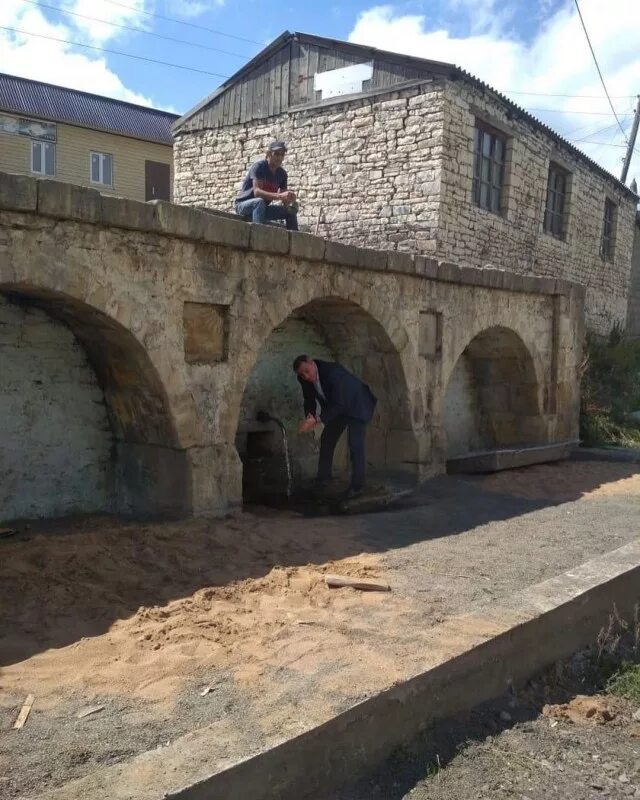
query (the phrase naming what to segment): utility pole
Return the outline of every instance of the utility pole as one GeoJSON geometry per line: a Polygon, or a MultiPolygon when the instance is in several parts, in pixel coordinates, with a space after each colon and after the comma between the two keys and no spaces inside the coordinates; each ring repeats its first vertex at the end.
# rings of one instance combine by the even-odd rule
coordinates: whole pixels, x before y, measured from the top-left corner
{"type": "Polygon", "coordinates": [[[622,183],[626,182],[627,175],[635,145],[636,138],[640,121],[640,96],[639,94],[631,131],[626,155],[624,161],[621,178],[622,183]]]}

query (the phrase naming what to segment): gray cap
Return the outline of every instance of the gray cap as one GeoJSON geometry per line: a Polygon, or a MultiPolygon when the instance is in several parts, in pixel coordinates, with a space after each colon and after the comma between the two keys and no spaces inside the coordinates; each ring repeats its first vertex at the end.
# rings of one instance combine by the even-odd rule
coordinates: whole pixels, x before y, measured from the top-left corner
{"type": "Polygon", "coordinates": [[[267,152],[274,152],[282,150],[287,151],[286,142],[277,140],[272,142],[268,145],[267,152]]]}

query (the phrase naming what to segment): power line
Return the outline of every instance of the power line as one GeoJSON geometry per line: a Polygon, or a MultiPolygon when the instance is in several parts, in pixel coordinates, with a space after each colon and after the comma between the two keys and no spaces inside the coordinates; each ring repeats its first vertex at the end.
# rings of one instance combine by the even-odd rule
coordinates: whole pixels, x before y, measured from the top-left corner
{"type": "Polygon", "coordinates": [[[172,63],[124,52],[67,40],[42,34],[38,34],[0,25],[0,30],[5,30],[11,32],[33,37],[44,39],[92,50],[121,56],[137,60],[170,67],[207,75],[220,78],[227,79],[229,76],[183,65],[172,63]]]}
{"type": "Polygon", "coordinates": [[[261,42],[223,32],[218,30],[194,23],[187,22],[179,19],[140,9],[127,5],[116,0],[103,0],[103,2],[132,11],[161,19],[212,33],[222,36],[253,44],[262,44],[261,42]]]}
{"type": "Polygon", "coordinates": [[[586,26],[583,19],[579,5],[578,0],[574,0],[575,5],[592,55],[595,65],[603,87],[606,96],[608,100],[614,116],[626,140],[626,135],[619,121],[607,89],[594,51],[588,33],[586,26]]]}
{"type": "Polygon", "coordinates": [[[186,40],[163,35],[152,32],[140,27],[117,23],[72,11],[59,7],[40,2],[37,0],[22,0],[22,1],[38,7],[52,10],[64,14],[104,24],[112,27],[139,33],[156,38],[176,43],[188,45],[194,47],[248,60],[251,57],[245,55],[232,52],[186,40]]]}
{"type": "MultiPolygon", "coordinates": [[[[551,97],[573,98],[596,99],[603,99],[601,95],[579,95],[573,94],[551,93],[516,91],[506,89],[498,90],[503,94],[526,95],[530,96],[551,97]]],[[[635,97],[635,95],[620,95],[616,96],[611,96],[615,99],[629,99],[635,97]]]]}
{"type": "MultiPolygon", "coordinates": [[[[611,112],[601,112],[591,111],[573,110],[559,109],[537,108],[525,107],[525,111],[531,111],[551,113],[559,113],[569,115],[577,114],[595,116],[612,116],[611,112]]],[[[624,117],[632,116],[631,112],[620,115],[624,117]]],[[[619,126],[620,125],[617,115],[614,110],[613,116],[615,116],[619,126]]]]}

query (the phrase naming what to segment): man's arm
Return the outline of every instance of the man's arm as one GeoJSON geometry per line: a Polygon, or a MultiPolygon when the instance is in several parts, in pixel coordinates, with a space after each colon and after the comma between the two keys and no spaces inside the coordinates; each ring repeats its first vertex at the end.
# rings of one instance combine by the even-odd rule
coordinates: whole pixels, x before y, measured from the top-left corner
{"type": "Polygon", "coordinates": [[[309,415],[317,416],[317,403],[315,391],[312,385],[307,381],[303,380],[297,377],[302,389],[304,408],[304,413],[305,417],[309,415]]]}
{"type": "Polygon", "coordinates": [[[296,199],[294,195],[286,190],[286,178],[284,181],[284,185],[280,184],[276,192],[270,191],[268,188],[274,184],[266,178],[272,173],[265,172],[265,167],[264,162],[259,162],[251,168],[249,175],[252,179],[253,191],[254,197],[264,199],[268,201],[281,201],[285,203],[292,202],[296,199]]]}

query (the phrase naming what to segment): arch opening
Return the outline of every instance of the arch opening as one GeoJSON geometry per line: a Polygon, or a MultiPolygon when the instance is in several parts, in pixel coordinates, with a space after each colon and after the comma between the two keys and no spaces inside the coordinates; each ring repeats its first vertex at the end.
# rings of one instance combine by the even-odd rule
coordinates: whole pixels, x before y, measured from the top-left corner
{"type": "Polygon", "coordinates": [[[514,331],[503,327],[493,327],[477,335],[459,357],[450,376],[444,398],[444,421],[447,460],[470,454],[514,446],[539,444],[545,440],[544,421],[540,413],[539,388],[533,358],[521,339],[514,331]]]}
{"type": "Polygon", "coordinates": [[[6,477],[2,491],[3,518],[42,517],[101,511],[130,515],[183,514],[189,509],[190,473],[184,451],[180,450],[164,387],[144,348],[129,331],[100,311],[70,296],[30,286],[1,284],[0,289],[0,370],[3,375],[0,399],[13,413],[5,415],[3,438],[10,444],[3,451],[2,472],[6,477]]]}
{"type": "MultiPolygon", "coordinates": [[[[369,385],[378,400],[375,415],[367,430],[366,447],[368,477],[398,470],[417,472],[417,450],[412,426],[407,385],[400,357],[382,325],[358,305],[340,298],[323,298],[311,302],[293,311],[263,342],[244,389],[236,436],[236,447],[243,465],[243,497],[245,501],[270,501],[283,495],[286,477],[282,436],[273,423],[260,423],[256,418],[258,411],[265,411],[283,422],[289,444],[294,492],[316,475],[321,426],[306,435],[297,435],[297,426],[303,415],[302,392],[292,369],[292,360],[301,353],[323,360],[339,362],[369,385]]],[[[347,436],[343,436],[336,449],[333,475],[346,478],[348,467],[347,436]]]]}

